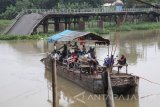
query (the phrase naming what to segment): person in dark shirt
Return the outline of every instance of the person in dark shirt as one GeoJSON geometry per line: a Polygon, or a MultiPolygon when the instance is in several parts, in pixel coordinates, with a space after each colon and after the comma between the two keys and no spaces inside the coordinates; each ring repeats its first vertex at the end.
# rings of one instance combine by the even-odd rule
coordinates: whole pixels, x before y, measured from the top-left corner
{"type": "Polygon", "coordinates": [[[127,64],[126,63],[126,57],[123,55],[120,56],[122,57],[118,60],[118,64],[123,65],[127,64]]]}
{"type": "MultiPolygon", "coordinates": [[[[119,59],[117,64],[121,65],[125,65],[126,63],[126,57],[123,55],[122,54],[120,59],[119,59]]],[[[124,66],[119,66],[118,69],[122,68],[124,66]]]]}
{"type": "Polygon", "coordinates": [[[62,61],[63,61],[63,60],[67,55],[67,46],[68,45],[64,44],[63,48],[60,59],[58,60],[62,61]]]}
{"type": "Polygon", "coordinates": [[[84,44],[82,47],[81,55],[85,55],[86,53],[86,48],[84,44]]]}

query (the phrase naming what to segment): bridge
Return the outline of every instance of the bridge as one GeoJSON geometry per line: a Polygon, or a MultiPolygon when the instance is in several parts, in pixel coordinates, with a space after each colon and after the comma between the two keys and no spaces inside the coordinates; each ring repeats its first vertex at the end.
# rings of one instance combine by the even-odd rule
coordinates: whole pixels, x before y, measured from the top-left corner
{"type": "Polygon", "coordinates": [[[152,8],[125,8],[121,11],[115,11],[115,9],[113,8],[90,8],[88,9],[52,9],[48,10],[42,9],[30,9],[24,10],[18,14],[13,23],[10,27],[6,29],[5,34],[14,35],[30,35],[39,32],[38,30],[42,28],[44,33],[48,33],[49,29],[50,28],[52,27],[53,29],[53,31],[60,31],[66,29],[71,29],[84,30],[85,28],[85,23],[89,23],[87,22],[92,19],[96,19],[97,21],[97,27],[103,28],[104,21],[106,21],[107,19],[108,22],[113,21],[117,24],[120,24],[124,18],[124,17],[131,16],[137,19],[141,18],[142,15],[147,15],[147,17],[150,15],[152,15],[155,20],[158,21],[160,20],[160,9],[152,8]],[[53,25],[50,27],[49,26],[49,25],[53,25]]]}

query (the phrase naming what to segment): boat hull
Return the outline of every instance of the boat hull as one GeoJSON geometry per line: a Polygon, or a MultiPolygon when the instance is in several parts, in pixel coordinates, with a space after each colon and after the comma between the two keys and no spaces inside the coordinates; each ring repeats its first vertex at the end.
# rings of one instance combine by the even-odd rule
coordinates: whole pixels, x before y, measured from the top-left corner
{"type": "MultiPolygon", "coordinates": [[[[56,65],[57,69],[57,74],[62,77],[68,80],[69,80],[85,89],[86,89],[91,92],[97,94],[104,94],[107,90],[107,85],[105,86],[104,84],[108,82],[104,79],[104,75],[106,77],[104,73],[101,73],[98,77],[96,76],[90,75],[83,73],[81,73],[79,69],[72,69],[74,68],[68,69],[68,67],[67,66],[58,61],[57,61],[56,65]]],[[[137,94],[138,92],[139,77],[133,75],[121,73],[117,74],[111,74],[111,82],[114,95],[115,94],[119,94],[117,95],[124,94],[137,94]]],[[[43,61],[45,65],[45,67],[48,71],[52,71],[51,68],[52,68],[51,59],[49,58],[45,58],[43,61]]]]}

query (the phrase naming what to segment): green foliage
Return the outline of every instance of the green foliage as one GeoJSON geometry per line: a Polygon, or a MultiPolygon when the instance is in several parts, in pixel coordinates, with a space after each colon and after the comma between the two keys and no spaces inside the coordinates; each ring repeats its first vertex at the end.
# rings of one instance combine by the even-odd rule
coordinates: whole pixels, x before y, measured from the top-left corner
{"type": "Polygon", "coordinates": [[[48,35],[42,34],[40,35],[29,35],[31,36],[27,35],[22,35],[24,36],[18,35],[0,35],[0,40],[34,40],[47,39],[48,35]]]}
{"type": "Polygon", "coordinates": [[[21,0],[17,1],[15,5],[16,9],[16,11],[20,12],[22,9],[27,9],[31,7],[32,7],[32,3],[30,2],[28,1],[30,0],[21,0]]]}
{"type": "Polygon", "coordinates": [[[45,9],[50,9],[54,7],[56,4],[57,6],[58,0],[30,0],[28,1],[32,4],[30,8],[35,8],[40,9],[38,8],[45,9]]]}
{"type": "Polygon", "coordinates": [[[95,33],[100,34],[109,34],[109,30],[100,28],[87,28],[86,31],[95,33]]]}
{"type": "MultiPolygon", "coordinates": [[[[104,0],[61,0],[58,2],[65,5],[72,4],[76,4],[74,5],[79,4],[80,4],[80,5],[84,3],[91,5],[89,6],[96,8],[94,7],[98,7],[101,6],[104,2],[104,0]]],[[[82,8],[84,8],[83,6],[82,8]]]]}
{"type": "Polygon", "coordinates": [[[5,12],[1,14],[1,18],[2,17],[5,19],[13,19],[17,14],[18,13],[15,6],[11,5],[9,6],[8,6],[5,12]]]}
{"type": "Polygon", "coordinates": [[[16,0],[0,0],[0,14],[4,12],[9,5],[14,5],[16,2],[16,0]]]}
{"type": "Polygon", "coordinates": [[[154,22],[150,23],[152,22],[149,22],[145,23],[136,23],[138,24],[130,23],[125,23],[121,26],[118,27],[118,26],[111,24],[113,25],[107,25],[109,24],[105,25],[105,28],[104,29],[96,28],[87,28],[86,31],[87,31],[100,34],[107,34],[111,32],[120,31],[125,31],[140,30],[146,30],[159,29],[160,27],[160,22],[158,23],[154,22]]]}
{"type": "Polygon", "coordinates": [[[10,20],[0,20],[0,26],[2,26],[2,27],[6,25],[9,25],[13,22],[10,20]]]}
{"type": "Polygon", "coordinates": [[[160,23],[140,23],[138,24],[134,24],[130,25],[131,29],[136,30],[146,30],[153,29],[160,28],[160,23]]]}
{"type": "Polygon", "coordinates": [[[0,20],[0,33],[4,31],[6,27],[10,25],[12,22],[11,20],[0,20]]]}
{"type": "Polygon", "coordinates": [[[114,31],[111,29],[116,29],[116,31],[125,31],[138,30],[148,30],[160,28],[160,22],[158,23],[154,22],[150,23],[152,22],[149,22],[145,23],[139,23],[135,24],[131,23],[131,24],[126,23],[123,25],[119,27],[113,27],[109,28],[110,31],[114,31]]]}
{"type": "Polygon", "coordinates": [[[133,30],[130,26],[126,25],[118,27],[117,28],[116,26],[115,31],[129,31],[133,30]]]}

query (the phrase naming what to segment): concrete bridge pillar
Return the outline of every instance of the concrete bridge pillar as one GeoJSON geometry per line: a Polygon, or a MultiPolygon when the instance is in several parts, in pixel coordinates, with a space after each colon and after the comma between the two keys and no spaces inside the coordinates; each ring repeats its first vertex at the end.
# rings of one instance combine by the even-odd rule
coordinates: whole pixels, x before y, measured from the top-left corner
{"type": "Polygon", "coordinates": [[[97,26],[98,28],[102,28],[103,30],[103,20],[101,18],[99,21],[98,19],[97,26]]]}
{"type": "Polygon", "coordinates": [[[44,33],[48,33],[48,19],[46,19],[45,21],[44,19],[43,26],[43,31],[44,33]]]}
{"type": "Polygon", "coordinates": [[[76,21],[77,21],[75,17],[74,19],[74,23],[73,21],[74,25],[74,31],[76,28],[76,21]]]}
{"type": "Polygon", "coordinates": [[[61,31],[65,30],[64,23],[59,23],[59,30],[61,31]]]}
{"type": "Polygon", "coordinates": [[[67,29],[67,19],[65,18],[64,23],[65,25],[65,29],[67,29]]]}
{"type": "Polygon", "coordinates": [[[80,20],[78,23],[78,30],[82,30],[80,31],[85,30],[85,22],[80,20]]]}
{"type": "Polygon", "coordinates": [[[120,26],[121,24],[122,26],[123,20],[124,17],[122,16],[116,16],[115,14],[115,21],[116,25],[120,26]]]}
{"type": "Polygon", "coordinates": [[[65,21],[65,29],[68,29],[67,25],[68,27],[68,25],[67,21],[66,23],[65,21]]]}
{"type": "Polygon", "coordinates": [[[55,29],[55,33],[56,32],[60,31],[59,24],[59,19],[57,18],[54,19],[55,23],[54,25],[55,29]]]}
{"type": "Polygon", "coordinates": [[[68,25],[68,29],[71,29],[71,22],[69,22],[68,25]]]}

